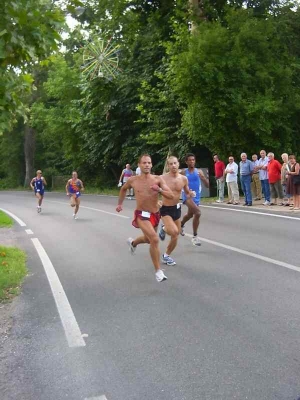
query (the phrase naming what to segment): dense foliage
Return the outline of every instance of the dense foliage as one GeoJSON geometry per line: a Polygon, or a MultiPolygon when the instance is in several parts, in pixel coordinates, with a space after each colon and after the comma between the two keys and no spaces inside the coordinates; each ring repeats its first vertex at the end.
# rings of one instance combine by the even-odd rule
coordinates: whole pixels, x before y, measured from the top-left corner
{"type": "Polygon", "coordinates": [[[22,183],[29,168],[42,168],[46,176],[69,174],[74,167],[91,184],[102,186],[116,180],[123,165],[129,161],[135,166],[139,153],[148,152],[152,155],[156,170],[161,171],[168,150],[182,157],[186,151],[196,152],[201,166],[211,165],[211,152],[218,152],[223,158],[232,153],[238,158],[240,152],[257,152],[263,147],[277,155],[284,151],[297,153],[299,145],[300,77],[300,12],[297,4],[267,0],[253,2],[210,0],[199,2],[195,0],[133,0],[129,2],[125,0],[87,0],[82,4],[78,1],[68,3],[67,8],[78,19],[78,25],[59,43],[64,13],[57,9],[59,2],[18,1],[19,9],[11,0],[5,11],[5,17],[0,23],[0,74],[2,95],[0,129],[4,132],[0,140],[1,157],[0,164],[0,177],[3,185],[13,186],[22,183]],[[120,45],[120,74],[113,79],[97,78],[89,80],[82,75],[82,50],[86,43],[100,37],[120,45]],[[8,27],[11,12],[19,23],[8,27]],[[32,85],[33,81],[37,90],[30,94],[24,94],[32,85]],[[84,12],[76,16],[75,9],[84,4],[84,12]]]}

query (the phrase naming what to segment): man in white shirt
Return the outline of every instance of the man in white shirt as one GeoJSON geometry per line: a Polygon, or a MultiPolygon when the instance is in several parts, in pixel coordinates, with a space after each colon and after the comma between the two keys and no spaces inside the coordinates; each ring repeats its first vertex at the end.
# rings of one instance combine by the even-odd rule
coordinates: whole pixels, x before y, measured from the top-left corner
{"type": "Polygon", "coordinates": [[[141,171],[140,167],[137,167],[136,170],[136,174],[135,172],[136,176],[137,176],[141,175],[141,171]]]}
{"type": "Polygon", "coordinates": [[[232,204],[236,205],[239,204],[239,190],[237,180],[238,170],[238,166],[234,161],[234,157],[230,156],[228,160],[229,162],[226,167],[225,170],[226,181],[228,190],[228,200],[227,204],[232,204]]]}
{"type": "Polygon", "coordinates": [[[261,149],[260,153],[260,157],[261,157],[258,161],[257,165],[254,169],[259,171],[259,177],[261,184],[263,193],[265,198],[265,203],[264,201],[263,205],[269,206],[271,202],[270,194],[270,190],[268,172],[267,168],[269,161],[268,157],[266,155],[266,151],[261,149]]]}
{"type": "Polygon", "coordinates": [[[251,186],[252,196],[254,199],[255,200],[261,200],[262,196],[262,189],[261,182],[259,178],[259,170],[260,169],[256,168],[259,164],[258,158],[257,154],[253,154],[252,157],[252,161],[254,169],[253,172],[252,177],[252,181],[251,186]]]}

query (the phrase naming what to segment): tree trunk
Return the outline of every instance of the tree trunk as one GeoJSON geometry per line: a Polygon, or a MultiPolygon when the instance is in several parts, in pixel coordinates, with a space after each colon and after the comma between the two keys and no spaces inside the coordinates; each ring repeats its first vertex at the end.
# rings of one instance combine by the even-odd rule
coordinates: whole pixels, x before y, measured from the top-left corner
{"type": "Polygon", "coordinates": [[[26,172],[24,184],[24,187],[28,187],[32,178],[35,176],[34,167],[35,145],[35,138],[36,140],[35,130],[27,124],[25,126],[24,144],[25,164],[26,172]]]}
{"type": "MultiPolygon", "coordinates": [[[[201,0],[189,0],[189,5],[193,15],[197,17],[197,19],[201,20],[205,20],[206,18],[204,14],[203,5],[203,1],[201,0]]],[[[191,25],[191,31],[192,33],[195,32],[197,26],[192,20],[191,25]]]]}

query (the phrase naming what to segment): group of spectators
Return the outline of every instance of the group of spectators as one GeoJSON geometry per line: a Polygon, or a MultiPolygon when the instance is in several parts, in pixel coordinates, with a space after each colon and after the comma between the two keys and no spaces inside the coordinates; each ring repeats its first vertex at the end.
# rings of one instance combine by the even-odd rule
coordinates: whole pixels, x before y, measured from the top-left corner
{"type": "Polygon", "coordinates": [[[224,201],[224,189],[226,181],[228,192],[228,204],[232,204],[236,205],[240,203],[239,197],[238,174],[240,179],[241,188],[244,194],[245,199],[244,206],[252,206],[252,200],[260,200],[264,197],[263,205],[268,206],[276,205],[283,206],[288,206],[295,210],[300,210],[300,183],[299,166],[294,155],[289,155],[286,153],[281,154],[282,164],[274,158],[274,153],[270,152],[267,155],[265,150],[261,150],[259,160],[256,154],[252,154],[252,160],[248,160],[246,152],[241,154],[241,160],[238,165],[235,161],[233,156],[229,156],[227,167],[219,158],[217,154],[213,156],[215,167],[215,176],[217,185],[218,197],[217,202],[220,203],[224,201]]]}

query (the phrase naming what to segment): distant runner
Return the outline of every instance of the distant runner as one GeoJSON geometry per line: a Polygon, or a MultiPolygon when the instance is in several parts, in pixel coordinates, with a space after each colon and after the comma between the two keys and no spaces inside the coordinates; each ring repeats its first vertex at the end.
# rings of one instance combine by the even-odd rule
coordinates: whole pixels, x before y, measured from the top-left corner
{"type": "Polygon", "coordinates": [[[207,188],[209,186],[209,182],[200,169],[195,168],[196,159],[194,154],[188,153],[185,158],[185,161],[188,167],[187,169],[184,169],[180,172],[187,177],[189,187],[196,195],[192,198],[193,202],[187,202],[187,198],[183,192],[183,204],[186,204],[188,208],[188,212],[183,218],[181,222],[181,235],[184,236],[184,227],[187,221],[193,218],[193,233],[192,244],[197,246],[201,246],[200,238],[198,236],[198,229],[200,221],[201,212],[199,208],[201,196],[201,180],[207,188]]]}
{"type": "Polygon", "coordinates": [[[30,185],[32,189],[35,193],[35,195],[37,198],[38,203],[37,208],[37,212],[40,213],[41,211],[41,206],[43,201],[44,195],[45,185],[47,185],[47,183],[44,177],[42,177],[42,171],[37,169],[36,176],[31,180],[30,185]]]}
{"type": "Polygon", "coordinates": [[[66,188],[66,192],[67,196],[70,196],[70,203],[71,207],[75,207],[74,214],[73,212],[73,217],[74,219],[78,219],[77,213],[78,213],[80,202],[81,191],[85,191],[84,190],[83,182],[79,179],[76,171],[72,171],[72,178],[67,181],[66,188]]]}
{"type": "Polygon", "coordinates": [[[158,203],[158,197],[159,193],[166,198],[173,199],[174,195],[161,177],[151,174],[152,163],[150,155],[144,154],[139,158],[139,166],[141,169],[141,175],[130,177],[120,190],[118,205],[116,209],[117,213],[123,210],[122,205],[125,198],[127,189],[133,188],[135,190],[136,202],[136,209],[134,213],[134,219],[132,223],[133,226],[142,230],[143,235],[135,239],[129,238],[127,241],[132,255],[134,254],[138,245],[144,243],[150,243],[150,254],[155,270],[156,281],[161,282],[167,279],[164,273],[160,268],[160,261],[159,240],[156,232],[160,218],[158,203]]]}
{"type": "Polygon", "coordinates": [[[187,198],[186,202],[193,202],[191,199],[192,195],[192,191],[189,190],[187,177],[180,174],[179,171],[179,163],[177,158],[171,155],[167,160],[167,165],[170,172],[162,175],[164,180],[175,196],[173,199],[163,198],[162,205],[160,209],[160,213],[163,223],[159,232],[159,236],[161,240],[165,240],[166,233],[171,236],[171,238],[166,251],[162,257],[162,261],[169,266],[177,264],[170,255],[177,246],[178,236],[181,229],[181,211],[180,196],[183,189],[187,198]]]}

